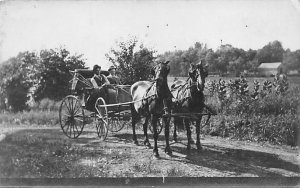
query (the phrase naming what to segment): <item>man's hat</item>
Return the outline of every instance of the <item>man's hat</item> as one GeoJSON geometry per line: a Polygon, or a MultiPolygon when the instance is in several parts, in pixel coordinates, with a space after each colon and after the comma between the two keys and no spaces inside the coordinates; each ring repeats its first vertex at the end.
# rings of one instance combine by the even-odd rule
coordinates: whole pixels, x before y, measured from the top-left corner
{"type": "Polygon", "coordinates": [[[117,69],[116,68],[115,66],[110,66],[108,70],[109,71],[113,69],[117,69]]]}
{"type": "Polygon", "coordinates": [[[97,65],[94,65],[93,67],[93,71],[95,74],[96,69],[100,68],[101,70],[101,66],[97,65]]]}

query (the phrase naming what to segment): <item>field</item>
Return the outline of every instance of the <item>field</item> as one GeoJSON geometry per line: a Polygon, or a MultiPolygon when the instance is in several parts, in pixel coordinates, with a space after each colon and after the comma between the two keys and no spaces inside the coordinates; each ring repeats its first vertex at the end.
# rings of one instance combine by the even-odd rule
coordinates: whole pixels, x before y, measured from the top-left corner
{"type": "MultiPolygon", "coordinates": [[[[217,115],[211,118],[209,125],[203,127],[201,137],[203,151],[197,151],[194,144],[190,153],[186,149],[187,140],[185,131],[179,131],[179,142],[170,144],[174,154],[169,156],[164,153],[164,137],[162,132],[159,137],[159,147],[160,159],[153,159],[152,148],[148,148],[143,145],[143,136],[140,123],[138,130],[139,146],[133,145],[131,125],[127,125],[119,133],[109,133],[107,141],[100,141],[96,134],[95,128],[93,124],[86,125],[82,135],[76,139],[69,139],[63,133],[58,122],[58,103],[45,100],[31,111],[16,114],[4,113],[0,114],[0,178],[96,178],[103,177],[107,178],[162,177],[300,177],[299,139],[295,133],[299,135],[299,120],[300,108],[296,106],[299,104],[299,91],[296,86],[300,84],[300,78],[289,78],[292,90],[286,96],[271,95],[262,101],[249,105],[246,110],[243,103],[239,106],[229,106],[227,111],[219,111],[217,115]]],[[[273,80],[273,78],[248,78],[250,89],[254,79],[262,82],[266,79],[273,80]]],[[[213,97],[208,99],[208,103],[218,108],[218,104],[213,97]]],[[[209,77],[208,80],[219,80],[219,77],[209,77]]],[[[78,182],[69,185],[85,185],[78,182]]],[[[152,133],[149,141],[153,145],[152,133]]],[[[195,140],[194,128],[192,128],[193,138],[195,140]]],[[[12,185],[21,185],[16,181],[12,185]]],[[[170,85],[174,78],[169,78],[170,85]]],[[[221,78],[228,80],[233,78],[221,78]]],[[[6,183],[0,182],[0,186],[6,183]]]]}
{"type": "MultiPolygon", "coordinates": [[[[256,80],[260,83],[262,83],[266,80],[268,80],[272,82],[275,79],[272,77],[246,77],[246,78],[249,83],[249,89],[252,89],[253,85],[253,81],[256,80]]],[[[226,77],[212,76],[208,76],[210,77],[206,78],[206,82],[209,82],[214,80],[218,81],[220,79],[227,81],[232,80],[239,79],[239,77],[226,77]]],[[[299,86],[300,84],[300,77],[288,77],[289,82],[291,86],[299,86]]],[[[170,86],[173,82],[175,77],[168,77],[168,82],[170,86]]],[[[187,80],[187,77],[177,77],[178,79],[187,80]]]]}

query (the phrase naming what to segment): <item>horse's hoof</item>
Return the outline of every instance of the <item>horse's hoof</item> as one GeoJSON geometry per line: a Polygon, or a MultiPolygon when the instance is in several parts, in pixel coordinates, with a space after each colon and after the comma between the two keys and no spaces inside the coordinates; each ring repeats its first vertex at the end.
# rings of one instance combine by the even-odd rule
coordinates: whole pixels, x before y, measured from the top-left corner
{"type": "Polygon", "coordinates": [[[191,144],[195,144],[195,142],[192,138],[190,141],[191,144]]]}
{"type": "Polygon", "coordinates": [[[148,142],[149,143],[144,143],[145,146],[149,148],[151,148],[151,144],[148,142]]]}
{"type": "Polygon", "coordinates": [[[153,157],[154,161],[155,160],[159,159],[159,154],[154,154],[153,157]]]}
{"type": "Polygon", "coordinates": [[[136,140],[132,142],[136,145],[139,145],[138,141],[136,140]]]}
{"type": "Polygon", "coordinates": [[[191,146],[188,145],[187,147],[187,151],[190,152],[191,150],[191,146]]]}
{"type": "Polygon", "coordinates": [[[203,147],[202,149],[202,146],[197,146],[197,150],[200,151],[202,151],[203,147]]]}
{"type": "Polygon", "coordinates": [[[165,153],[169,155],[172,155],[172,150],[170,149],[165,149],[165,153]]]}

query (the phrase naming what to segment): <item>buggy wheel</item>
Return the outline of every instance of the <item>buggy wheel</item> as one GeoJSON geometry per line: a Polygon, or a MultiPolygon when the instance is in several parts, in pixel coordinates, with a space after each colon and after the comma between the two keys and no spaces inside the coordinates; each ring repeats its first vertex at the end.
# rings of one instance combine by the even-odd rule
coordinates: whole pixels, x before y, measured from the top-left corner
{"type": "Polygon", "coordinates": [[[121,119],[118,117],[113,117],[109,119],[109,130],[112,132],[117,132],[123,129],[126,124],[129,121],[126,121],[122,119],[121,119]]]}
{"type": "Polygon", "coordinates": [[[62,100],[59,110],[59,121],[64,134],[68,137],[71,138],[76,138],[82,133],[84,126],[85,118],[84,114],[84,110],[81,105],[80,101],[74,96],[73,95],[69,95],[62,100]]]}
{"type": "MultiPolygon", "coordinates": [[[[157,132],[159,135],[162,131],[163,125],[163,118],[159,118],[157,124],[157,132]]],[[[150,124],[149,129],[151,132],[151,133],[155,133],[153,132],[153,128],[150,124]]]]}
{"type": "Polygon", "coordinates": [[[96,128],[98,137],[102,140],[102,141],[106,139],[108,132],[108,116],[106,104],[104,99],[100,97],[96,100],[95,107],[97,112],[96,117],[96,128]]]}

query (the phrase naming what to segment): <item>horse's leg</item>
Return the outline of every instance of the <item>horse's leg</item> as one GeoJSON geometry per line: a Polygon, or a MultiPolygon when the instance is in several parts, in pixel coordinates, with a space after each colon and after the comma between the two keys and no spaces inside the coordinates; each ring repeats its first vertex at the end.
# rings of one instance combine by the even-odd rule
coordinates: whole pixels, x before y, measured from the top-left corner
{"type": "Polygon", "coordinates": [[[181,118],[175,117],[174,118],[174,129],[173,138],[174,142],[178,142],[177,137],[177,126],[180,121],[181,118]]]}
{"type": "Polygon", "coordinates": [[[143,125],[144,137],[144,145],[145,145],[150,148],[151,146],[151,145],[149,141],[147,132],[148,124],[150,116],[149,114],[147,117],[146,115],[145,121],[143,125]]]}
{"type": "Polygon", "coordinates": [[[186,128],[187,134],[188,144],[187,142],[187,147],[188,153],[190,151],[191,147],[191,138],[192,140],[191,135],[190,123],[189,119],[185,118],[184,119],[184,123],[186,128]]]}
{"type": "Polygon", "coordinates": [[[154,145],[153,154],[154,152],[154,157],[157,158],[159,157],[158,150],[157,142],[158,140],[157,125],[158,118],[157,116],[152,114],[151,117],[151,122],[153,127],[153,131],[154,145]]]}
{"type": "Polygon", "coordinates": [[[169,129],[170,121],[170,117],[163,117],[163,118],[165,125],[165,136],[166,142],[165,153],[167,153],[169,155],[173,154],[172,153],[172,151],[169,144],[169,129]]]}
{"type": "Polygon", "coordinates": [[[137,137],[136,136],[135,127],[137,120],[137,114],[134,108],[133,104],[131,104],[130,107],[131,107],[132,121],[133,138],[133,140],[134,144],[138,145],[137,137]]]}
{"type": "Polygon", "coordinates": [[[199,120],[196,121],[196,128],[197,140],[196,144],[198,151],[202,150],[202,147],[200,141],[200,137],[201,123],[202,115],[199,119],[199,120]]]}

